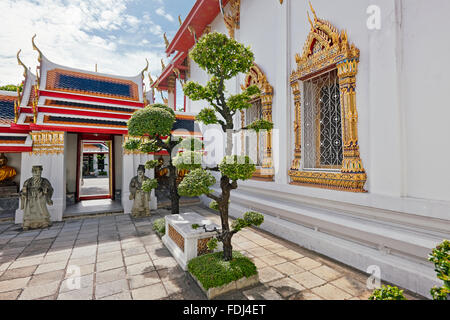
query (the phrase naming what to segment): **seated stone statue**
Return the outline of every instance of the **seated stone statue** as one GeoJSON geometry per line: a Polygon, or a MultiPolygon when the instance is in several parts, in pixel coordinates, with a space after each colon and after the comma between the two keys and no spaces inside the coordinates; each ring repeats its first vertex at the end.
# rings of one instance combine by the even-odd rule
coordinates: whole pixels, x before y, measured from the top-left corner
{"type": "Polygon", "coordinates": [[[132,213],[133,217],[138,217],[136,218],[150,216],[150,209],[149,205],[150,199],[150,192],[147,192],[141,189],[144,181],[151,179],[144,175],[145,173],[145,165],[139,165],[137,171],[137,175],[131,179],[129,187],[130,191],[130,200],[134,200],[132,209],[132,213]]]}
{"type": "Polygon", "coordinates": [[[15,169],[13,167],[7,166],[7,164],[8,160],[4,154],[5,153],[1,153],[0,158],[0,183],[4,183],[14,179],[17,173],[15,169]]]}
{"type": "Polygon", "coordinates": [[[49,181],[45,178],[41,178],[42,170],[42,166],[32,166],[32,178],[27,179],[24,183],[23,188],[20,193],[21,201],[21,209],[24,210],[23,221],[23,228],[24,230],[49,227],[51,224],[50,215],[46,205],[53,205],[53,201],[51,199],[54,191],[49,181]]]}

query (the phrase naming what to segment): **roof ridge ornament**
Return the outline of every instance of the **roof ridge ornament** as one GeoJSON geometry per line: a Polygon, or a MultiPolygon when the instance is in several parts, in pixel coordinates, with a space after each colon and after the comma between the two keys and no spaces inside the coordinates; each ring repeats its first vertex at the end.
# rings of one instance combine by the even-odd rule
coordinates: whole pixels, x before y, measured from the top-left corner
{"type": "Polygon", "coordinates": [[[41,62],[42,60],[43,55],[41,51],[36,45],[34,40],[36,36],[36,34],[34,34],[34,36],[32,38],[32,45],[34,50],[38,51],[39,55],[38,61],[41,62]]]}
{"type": "Polygon", "coordinates": [[[19,54],[20,56],[21,49],[19,49],[19,51],[17,53],[17,60],[19,65],[20,65],[24,68],[24,72],[23,76],[26,77],[27,75],[28,68],[26,66],[22,61],[22,59],[21,61],[19,54]]]}
{"type": "Polygon", "coordinates": [[[144,80],[144,74],[147,70],[148,72],[149,62],[147,58],[145,58],[146,62],[146,67],[142,70],[141,75],[142,76],[142,80],[144,80]]]}
{"type": "Polygon", "coordinates": [[[162,58],[161,57],[161,61],[162,71],[163,69],[163,72],[166,67],[162,58]]]}
{"type": "Polygon", "coordinates": [[[169,42],[166,35],[166,32],[164,32],[163,36],[164,38],[166,49],[168,48],[170,43],[169,42]]]}
{"type": "Polygon", "coordinates": [[[178,18],[178,20],[180,24],[180,27],[183,23],[183,22],[181,18],[181,15],[179,15],[178,18]]]}
{"type": "Polygon", "coordinates": [[[318,18],[314,9],[312,6],[311,1],[308,1],[309,3],[310,8],[314,17],[315,22],[319,21],[318,20],[318,18]]]}

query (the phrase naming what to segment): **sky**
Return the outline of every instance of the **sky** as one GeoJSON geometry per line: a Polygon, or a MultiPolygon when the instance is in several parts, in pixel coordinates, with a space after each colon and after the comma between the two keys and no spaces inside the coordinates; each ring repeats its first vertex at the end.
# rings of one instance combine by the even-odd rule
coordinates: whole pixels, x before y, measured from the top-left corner
{"type": "MultiPolygon", "coordinates": [[[[196,0],[0,0],[0,85],[19,84],[23,79],[23,69],[18,64],[16,58],[17,51],[21,49],[21,60],[36,74],[38,53],[32,49],[31,37],[36,34],[35,43],[45,56],[52,62],[74,68],[94,71],[97,63],[98,72],[123,76],[135,76],[145,68],[145,58],[149,59],[149,69],[154,81],[161,72],[161,57],[167,63],[163,35],[165,31],[170,42],[179,27],[178,15],[184,20],[196,0]]],[[[148,79],[145,80],[148,88],[148,79]]]]}

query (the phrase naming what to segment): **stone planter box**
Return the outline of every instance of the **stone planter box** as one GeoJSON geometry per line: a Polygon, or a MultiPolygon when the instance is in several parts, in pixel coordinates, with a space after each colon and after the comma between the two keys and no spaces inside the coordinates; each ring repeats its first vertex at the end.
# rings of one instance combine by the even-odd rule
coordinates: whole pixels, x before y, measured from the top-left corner
{"type": "MultiPolygon", "coordinates": [[[[212,232],[205,232],[203,228],[193,229],[192,224],[207,225],[207,229],[211,231],[215,227],[220,229],[220,227],[204,217],[196,213],[192,212],[175,215],[169,215],[165,217],[165,227],[166,233],[161,239],[181,267],[186,272],[188,261],[195,257],[211,252],[209,252],[206,243],[216,234],[212,232]]],[[[222,245],[220,242],[216,251],[222,251],[222,245]]]]}
{"type": "Polygon", "coordinates": [[[193,275],[189,273],[191,276],[197,283],[201,289],[206,295],[208,299],[212,299],[221,295],[234,291],[242,289],[253,286],[259,283],[259,278],[258,274],[255,275],[248,278],[245,277],[219,287],[210,288],[207,290],[203,287],[199,280],[193,275]]]}

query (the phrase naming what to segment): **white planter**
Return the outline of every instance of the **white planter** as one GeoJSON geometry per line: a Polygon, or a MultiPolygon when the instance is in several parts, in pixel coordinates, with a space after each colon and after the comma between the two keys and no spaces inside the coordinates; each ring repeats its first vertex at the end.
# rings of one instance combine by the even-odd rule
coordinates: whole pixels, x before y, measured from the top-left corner
{"type": "MultiPolygon", "coordinates": [[[[214,228],[221,229],[220,227],[204,217],[194,212],[174,215],[169,215],[165,217],[165,228],[166,232],[162,239],[163,242],[181,267],[182,269],[186,271],[189,260],[205,253],[207,249],[206,244],[210,238],[214,237],[217,233],[213,232],[207,232],[201,227],[197,229],[192,228],[192,224],[206,225],[208,230],[213,230],[214,228]]],[[[222,243],[219,241],[217,251],[222,251],[222,243]]]]}

